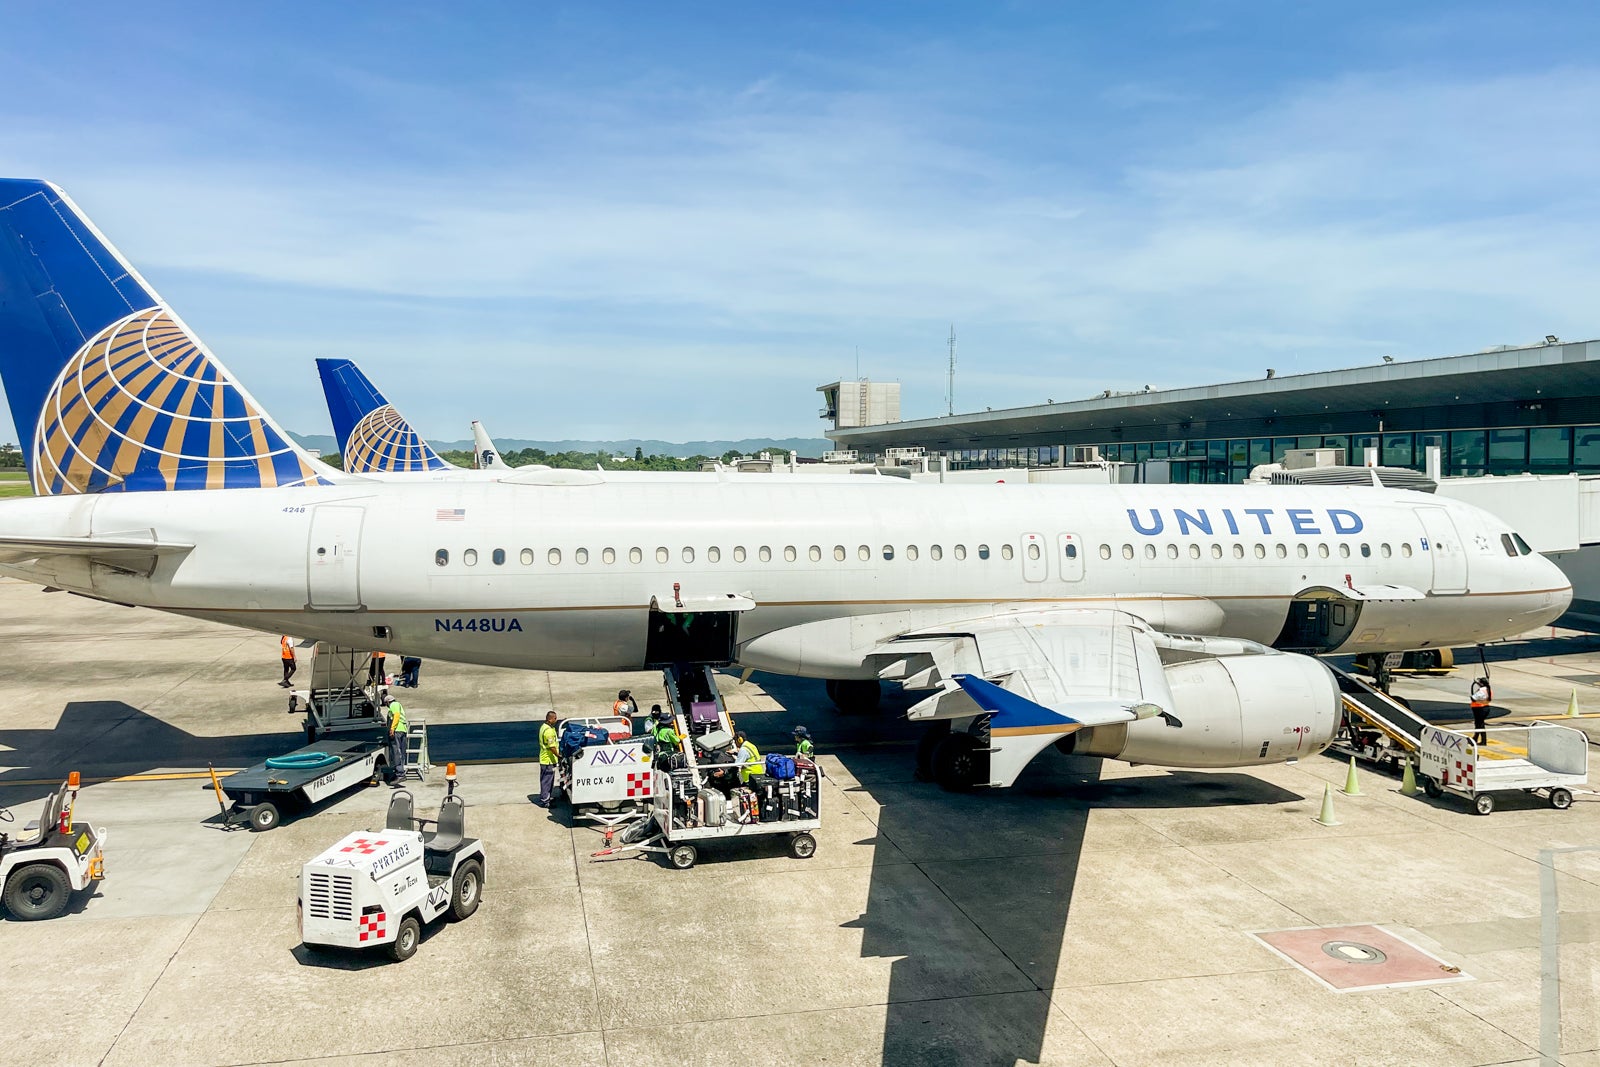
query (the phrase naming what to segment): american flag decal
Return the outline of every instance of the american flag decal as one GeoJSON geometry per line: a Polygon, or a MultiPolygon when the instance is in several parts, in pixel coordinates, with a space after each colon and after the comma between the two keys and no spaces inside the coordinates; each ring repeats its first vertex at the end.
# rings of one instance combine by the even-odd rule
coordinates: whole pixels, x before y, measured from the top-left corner
{"type": "Polygon", "coordinates": [[[465,508],[446,509],[441,508],[436,510],[436,521],[444,522],[451,521],[459,522],[464,521],[465,515],[465,508]]]}

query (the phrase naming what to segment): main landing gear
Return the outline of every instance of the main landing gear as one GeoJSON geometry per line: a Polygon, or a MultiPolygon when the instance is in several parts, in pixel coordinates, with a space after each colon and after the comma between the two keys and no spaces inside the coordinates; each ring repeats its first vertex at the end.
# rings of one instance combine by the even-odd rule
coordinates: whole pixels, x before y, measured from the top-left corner
{"type": "Polygon", "coordinates": [[[949,720],[938,720],[929,724],[917,747],[917,776],[919,780],[935,782],[948,792],[966,792],[989,781],[987,742],[980,732],[954,731],[949,720]]]}

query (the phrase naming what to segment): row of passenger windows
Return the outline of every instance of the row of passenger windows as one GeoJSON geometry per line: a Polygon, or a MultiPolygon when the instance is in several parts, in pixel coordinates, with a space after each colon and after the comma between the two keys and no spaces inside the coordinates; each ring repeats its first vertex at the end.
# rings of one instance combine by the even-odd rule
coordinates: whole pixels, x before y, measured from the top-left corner
{"type": "MultiPolygon", "coordinates": [[[[1350,543],[1340,543],[1332,547],[1326,543],[1315,544],[1317,558],[1326,559],[1336,554],[1340,559],[1351,558],[1353,551],[1363,558],[1371,558],[1375,553],[1383,558],[1390,558],[1394,551],[1389,543],[1381,543],[1376,546],[1362,542],[1353,549],[1350,543]]],[[[1249,547],[1243,543],[1231,544],[1231,557],[1244,560],[1249,552],[1257,559],[1266,559],[1270,554],[1279,559],[1289,558],[1291,547],[1281,542],[1270,545],[1258,542],[1249,547]]],[[[1153,542],[1146,542],[1143,547],[1144,559],[1157,559],[1163,552],[1168,559],[1179,559],[1184,553],[1184,549],[1176,543],[1167,543],[1163,549],[1153,542]]],[[[1313,548],[1306,543],[1298,543],[1293,546],[1294,555],[1300,559],[1310,558],[1313,548]]],[[[1222,543],[1211,543],[1209,551],[1210,558],[1222,559],[1228,552],[1222,543]]],[[[1189,542],[1186,551],[1188,558],[1198,560],[1203,556],[1202,545],[1189,542]]],[[[1121,555],[1126,560],[1135,559],[1138,554],[1133,544],[1122,544],[1121,555]]],[[[1107,560],[1113,559],[1114,549],[1110,544],[1101,544],[1099,548],[1100,558],[1107,560]]],[[[1402,557],[1411,557],[1414,551],[1410,543],[1400,543],[1399,552],[1402,557]]],[[[1074,555],[1069,544],[1068,559],[1074,555]]]]}
{"type": "MultiPolygon", "coordinates": [[[[462,551],[459,562],[467,566],[475,566],[479,561],[479,550],[470,548],[462,551]]],[[[608,547],[600,550],[599,559],[602,564],[615,564],[619,557],[619,550],[608,547]]],[[[591,560],[590,549],[578,548],[572,552],[572,562],[586,566],[591,560]]],[[[775,551],[770,545],[755,548],[755,558],[761,562],[772,562],[775,551]]],[[[497,547],[488,554],[493,565],[502,567],[507,561],[507,551],[497,547]]],[[[523,566],[533,566],[538,556],[533,548],[522,548],[519,558],[523,566]]],[[[549,565],[560,565],[563,560],[562,549],[550,547],[544,555],[549,565]]],[[[719,546],[705,548],[705,560],[710,563],[721,563],[723,551],[719,546]]],[[[644,561],[644,549],[634,546],[627,551],[627,562],[638,565],[644,561]]],[[[781,548],[782,559],[788,562],[797,562],[801,550],[793,545],[781,548]]],[[[730,553],[733,562],[744,563],[750,557],[745,546],[734,546],[730,553]]],[[[664,546],[654,549],[655,563],[664,564],[671,562],[672,552],[664,546]]],[[[813,545],[804,551],[811,562],[821,562],[825,556],[822,546],[813,545]]],[[[440,547],[435,554],[435,565],[444,567],[450,564],[450,550],[440,547]]],[[[926,546],[927,557],[933,560],[943,560],[945,552],[943,545],[926,546]]],[[[857,559],[870,562],[875,556],[871,546],[859,545],[856,550],[857,559]]],[[[694,563],[697,557],[696,548],[684,546],[679,554],[683,563],[694,563]]],[[[968,547],[958,543],[949,550],[953,558],[960,561],[968,558],[968,547]]],[[[978,560],[990,560],[992,553],[988,544],[978,544],[973,552],[978,560]]],[[[851,555],[845,546],[837,545],[831,549],[832,558],[841,563],[851,555]]],[[[903,548],[904,559],[913,561],[920,558],[920,546],[908,545],[903,548]]],[[[881,559],[891,561],[897,557],[897,546],[885,545],[881,549],[881,559]]],[[[1014,559],[1013,545],[1000,545],[997,554],[1001,560],[1014,559]]],[[[1029,544],[1030,558],[1039,559],[1039,546],[1029,544]]],[[[1076,546],[1069,546],[1069,555],[1076,556],[1076,546]]]]}

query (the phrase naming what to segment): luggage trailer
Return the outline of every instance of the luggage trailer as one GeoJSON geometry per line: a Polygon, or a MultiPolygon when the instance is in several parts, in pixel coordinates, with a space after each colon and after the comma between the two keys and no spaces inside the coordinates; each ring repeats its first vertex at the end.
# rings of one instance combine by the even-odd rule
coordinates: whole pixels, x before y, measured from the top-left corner
{"type": "Polygon", "coordinates": [[[387,763],[384,740],[331,739],[316,742],[283,756],[275,757],[219,780],[213,771],[213,786],[217,791],[220,805],[224,795],[233,803],[223,809],[224,825],[231,826],[247,821],[252,831],[268,831],[280,824],[284,812],[304,810],[324,799],[355,788],[376,783],[382,767],[387,763]]]}

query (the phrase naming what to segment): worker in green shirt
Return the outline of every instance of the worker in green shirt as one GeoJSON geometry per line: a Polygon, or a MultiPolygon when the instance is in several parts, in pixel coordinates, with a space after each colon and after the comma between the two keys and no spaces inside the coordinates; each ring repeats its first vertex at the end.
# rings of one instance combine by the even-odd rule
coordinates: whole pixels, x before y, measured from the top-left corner
{"type": "Polygon", "coordinates": [[[393,785],[397,787],[401,785],[405,777],[408,751],[408,722],[402,705],[398,699],[392,699],[386,706],[385,721],[390,747],[389,762],[393,785]]]}
{"type": "Polygon", "coordinates": [[[554,783],[558,752],[558,740],[556,726],[557,717],[555,711],[551,710],[546,714],[545,719],[539,730],[540,792],[538,806],[549,808],[554,783]]]}
{"type": "Polygon", "coordinates": [[[652,715],[656,716],[653,735],[657,753],[663,753],[677,751],[681,746],[681,739],[674,728],[670,714],[661,712],[659,705],[652,707],[652,715]]]}
{"type": "Polygon", "coordinates": [[[798,725],[794,728],[793,735],[796,746],[795,756],[809,758],[814,755],[814,747],[807,729],[804,725],[798,725]]]}
{"type": "Polygon", "coordinates": [[[737,761],[739,765],[739,779],[742,784],[747,784],[751,776],[765,773],[761,755],[753,742],[748,739],[742,730],[736,730],[734,737],[737,761]]]}

